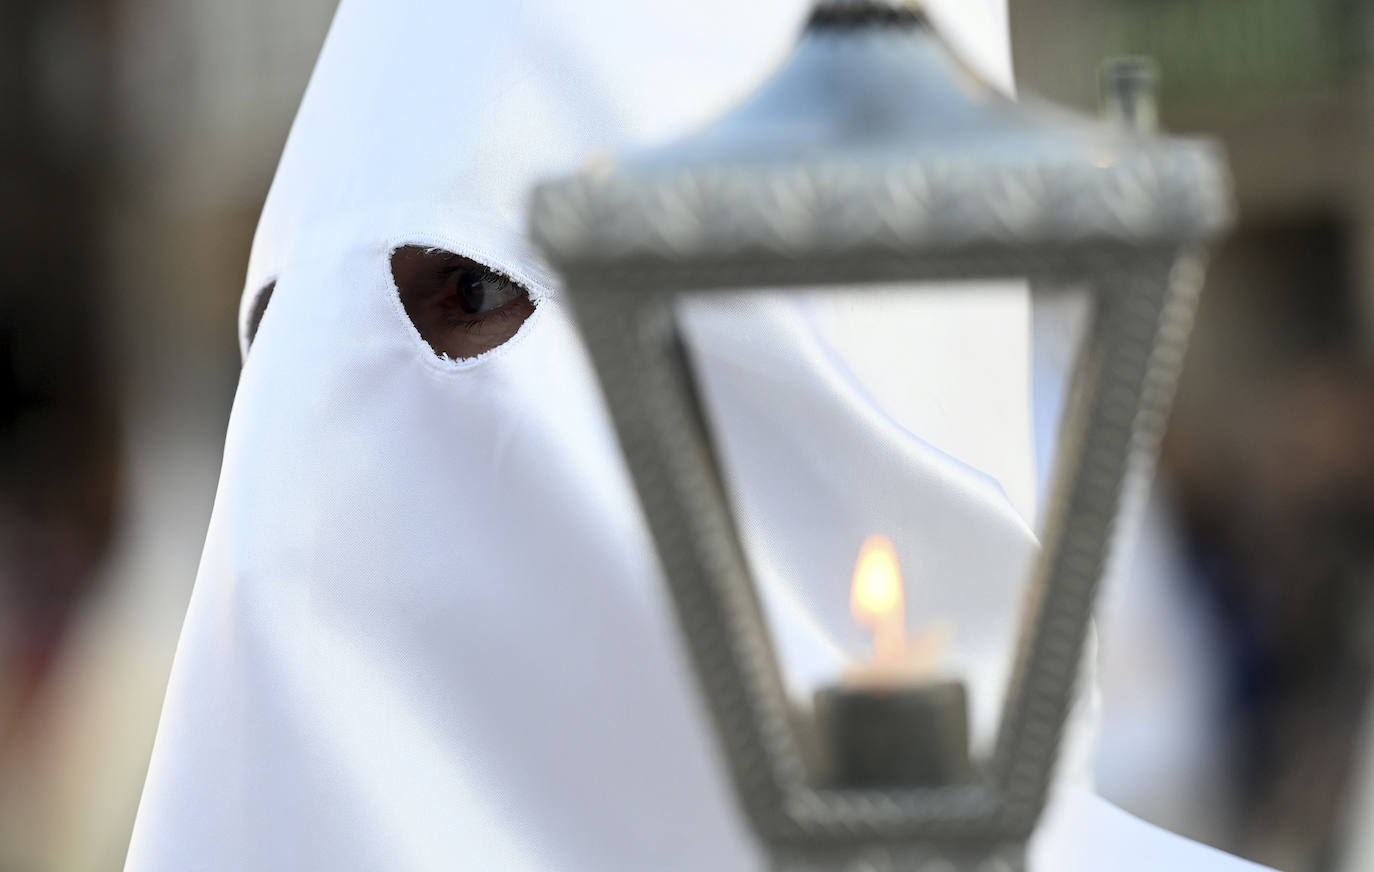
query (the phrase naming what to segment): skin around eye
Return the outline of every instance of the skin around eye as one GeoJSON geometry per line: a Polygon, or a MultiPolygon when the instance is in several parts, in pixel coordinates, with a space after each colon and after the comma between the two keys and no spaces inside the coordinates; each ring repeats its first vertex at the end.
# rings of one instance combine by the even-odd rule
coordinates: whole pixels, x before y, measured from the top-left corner
{"type": "Polygon", "coordinates": [[[535,308],[525,288],[479,263],[451,252],[404,245],[392,253],[391,266],[402,304],[415,327],[436,354],[454,359],[474,357],[499,346],[513,337],[535,308]]]}

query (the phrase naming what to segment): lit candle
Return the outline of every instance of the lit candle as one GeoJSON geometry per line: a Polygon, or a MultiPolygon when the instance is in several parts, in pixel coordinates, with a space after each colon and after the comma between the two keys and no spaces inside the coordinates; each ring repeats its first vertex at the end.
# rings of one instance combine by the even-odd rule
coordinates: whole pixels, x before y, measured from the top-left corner
{"type": "Polygon", "coordinates": [[[874,535],[863,543],[855,568],[851,590],[851,611],[856,620],[872,629],[874,642],[873,659],[849,669],[838,684],[821,689],[814,698],[827,769],[827,781],[841,787],[884,787],[947,784],[967,778],[970,772],[966,689],[961,682],[941,677],[940,663],[950,635],[949,627],[938,624],[908,641],[905,624],[905,598],[899,564],[890,540],[874,535]]]}
{"type": "Polygon", "coordinates": [[[874,635],[874,666],[893,668],[899,664],[905,653],[905,603],[899,565],[891,542],[883,536],[871,536],[863,543],[856,565],[851,586],[851,613],[861,623],[872,627],[874,635]]]}

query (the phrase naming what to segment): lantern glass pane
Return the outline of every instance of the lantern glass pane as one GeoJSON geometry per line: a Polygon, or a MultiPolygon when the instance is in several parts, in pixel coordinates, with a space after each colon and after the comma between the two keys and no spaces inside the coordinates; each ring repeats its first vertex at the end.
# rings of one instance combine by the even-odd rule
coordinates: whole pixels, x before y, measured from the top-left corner
{"type": "Polygon", "coordinates": [[[962,685],[974,763],[990,754],[1019,628],[1019,613],[1036,548],[1037,480],[1036,409],[1037,350],[1031,340],[1037,320],[1026,281],[875,285],[864,290],[828,288],[689,294],[678,309],[678,324],[740,539],[764,608],[789,694],[804,711],[838,687],[863,699],[864,687],[928,693],[946,707],[949,685],[962,685]],[[889,566],[900,573],[900,589],[886,588],[889,566]]]}
{"type": "Polygon", "coordinates": [[[1075,391],[1074,376],[1084,352],[1093,314],[1093,301],[1086,285],[1042,282],[1031,285],[1032,373],[1031,391],[1036,489],[1036,530],[1042,540],[1046,531],[1048,502],[1058,464],[1065,461],[1057,457],[1065,414],[1075,391]]]}

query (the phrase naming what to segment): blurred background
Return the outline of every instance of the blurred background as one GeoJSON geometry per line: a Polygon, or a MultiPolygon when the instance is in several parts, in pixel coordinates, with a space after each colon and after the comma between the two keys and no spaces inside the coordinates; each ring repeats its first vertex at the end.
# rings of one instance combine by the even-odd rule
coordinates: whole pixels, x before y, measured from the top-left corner
{"type": "MultiPolygon", "coordinates": [[[[1374,179],[1374,4],[1355,0],[1009,0],[1019,88],[1095,113],[1098,68],[1106,56],[1149,55],[1160,63],[1163,126],[1215,135],[1229,148],[1242,216],[1237,231],[1217,254],[1142,533],[1124,554],[1102,617],[1105,724],[1097,770],[1100,791],[1129,810],[1168,828],[1289,872],[1368,872],[1374,863],[1374,722],[1366,713],[1374,646],[1374,179]]],[[[235,319],[250,237],[280,149],[333,10],[333,0],[0,0],[0,638],[0,872],[94,872],[121,868],[170,663],[212,502],[223,436],[239,366],[235,319]]]]}

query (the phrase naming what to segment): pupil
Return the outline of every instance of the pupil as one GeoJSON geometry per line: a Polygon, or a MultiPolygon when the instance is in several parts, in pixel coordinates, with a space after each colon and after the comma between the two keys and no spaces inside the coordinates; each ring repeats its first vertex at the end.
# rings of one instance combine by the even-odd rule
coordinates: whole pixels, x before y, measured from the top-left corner
{"type": "Polygon", "coordinates": [[[478,271],[470,271],[462,274],[459,279],[458,286],[458,295],[461,309],[467,314],[476,314],[480,312],[484,301],[485,293],[485,279],[482,273],[478,271]]]}

